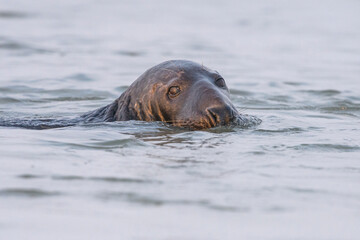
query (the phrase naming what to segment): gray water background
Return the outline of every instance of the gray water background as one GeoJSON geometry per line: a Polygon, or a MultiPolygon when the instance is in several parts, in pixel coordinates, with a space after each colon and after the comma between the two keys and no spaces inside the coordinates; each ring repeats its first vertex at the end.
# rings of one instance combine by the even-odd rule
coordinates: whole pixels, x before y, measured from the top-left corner
{"type": "Polygon", "coordinates": [[[174,128],[160,123],[126,122],[87,125],[40,131],[0,127],[0,239],[258,239],[360,239],[360,2],[355,0],[302,1],[174,1],[156,0],[152,1],[78,0],[47,1],[0,0],[0,118],[59,118],[76,116],[112,102],[144,71],[154,65],[169,59],[187,59],[196,61],[220,72],[230,88],[233,102],[240,111],[260,117],[264,123],[254,128],[220,128],[203,131],[188,131],[174,128]]]}

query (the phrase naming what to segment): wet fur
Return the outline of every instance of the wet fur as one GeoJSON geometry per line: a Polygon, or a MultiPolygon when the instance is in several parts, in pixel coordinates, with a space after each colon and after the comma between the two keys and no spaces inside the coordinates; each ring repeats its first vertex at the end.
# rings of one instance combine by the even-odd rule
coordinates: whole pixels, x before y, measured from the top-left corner
{"type": "Polygon", "coordinates": [[[212,76],[218,73],[198,64],[189,61],[181,60],[174,60],[162,63],[148,70],[143,74],[117,99],[110,104],[73,119],[61,119],[9,120],[0,119],[0,126],[8,126],[29,128],[36,129],[42,129],[71,126],[82,123],[106,122],[136,120],[145,121],[160,121],[181,127],[187,127],[191,129],[201,129],[224,125],[235,124],[244,126],[252,124],[257,124],[262,121],[257,118],[239,113],[232,104],[229,98],[229,93],[227,87],[223,89],[214,86],[212,76]],[[188,98],[184,98],[177,104],[165,96],[167,89],[173,82],[178,85],[185,84],[187,88],[184,94],[188,94],[188,98]]]}

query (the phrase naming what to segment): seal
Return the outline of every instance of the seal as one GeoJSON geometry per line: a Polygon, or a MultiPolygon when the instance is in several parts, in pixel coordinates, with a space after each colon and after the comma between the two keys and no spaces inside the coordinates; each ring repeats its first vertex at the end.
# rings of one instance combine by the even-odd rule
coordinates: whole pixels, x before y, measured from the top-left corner
{"type": "Polygon", "coordinates": [[[77,118],[68,120],[39,120],[11,121],[12,124],[4,124],[4,121],[0,121],[0,125],[15,126],[39,129],[59,127],[75,125],[79,123],[106,122],[135,120],[146,121],[162,121],[178,127],[184,127],[196,130],[210,128],[218,126],[234,125],[249,126],[259,124],[261,120],[253,116],[240,114],[230,100],[230,94],[223,77],[217,72],[197,63],[186,60],[171,60],[159,64],[149,69],[130,85],[130,87],[118,98],[110,104],[85,114],[77,118]]]}
{"type": "Polygon", "coordinates": [[[188,127],[192,129],[203,129],[232,124],[236,124],[245,126],[252,123],[259,124],[261,120],[249,115],[240,115],[230,100],[230,94],[223,77],[217,72],[197,63],[186,60],[171,60],[159,64],[149,69],[144,73],[117,99],[111,104],[82,116],[85,121],[125,121],[130,120],[153,121],[160,121],[181,127],[188,127]]]}

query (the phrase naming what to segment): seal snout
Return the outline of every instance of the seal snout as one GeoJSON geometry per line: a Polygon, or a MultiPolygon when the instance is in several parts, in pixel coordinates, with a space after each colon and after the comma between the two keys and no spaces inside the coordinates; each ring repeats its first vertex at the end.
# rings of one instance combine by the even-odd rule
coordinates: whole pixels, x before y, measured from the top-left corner
{"type": "Polygon", "coordinates": [[[230,106],[225,104],[221,106],[218,106],[210,107],[206,109],[207,115],[209,119],[210,127],[212,127],[220,125],[226,125],[232,122],[233,122],[237,115],[232,106],[230,106]]]}

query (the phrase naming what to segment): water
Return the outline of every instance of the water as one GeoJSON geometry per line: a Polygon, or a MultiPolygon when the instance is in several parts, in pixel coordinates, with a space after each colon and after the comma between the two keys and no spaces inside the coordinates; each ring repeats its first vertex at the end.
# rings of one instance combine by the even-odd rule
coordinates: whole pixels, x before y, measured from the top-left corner
{"type": "Polygon", "coordinates": [[[263,121],[260,126],[249,128],[219,128],[203,131],[187,131],[160,123],[124,122],[85,125],[40,131],[0,127],[0,239],[55,239],[142,239],[360,239],[360,233],[360,43],[360,3],[356,1],[279,1],[191,1],[173,2],[161,0],[151,1],[48,1],[0,0],[0,118],[53,118],[74,117],[112,102],[146,69],[167,59],[187,59],[199,62],[222,73],[229,87],[234,104],[242,112],[259,116],[263,121]]]}

